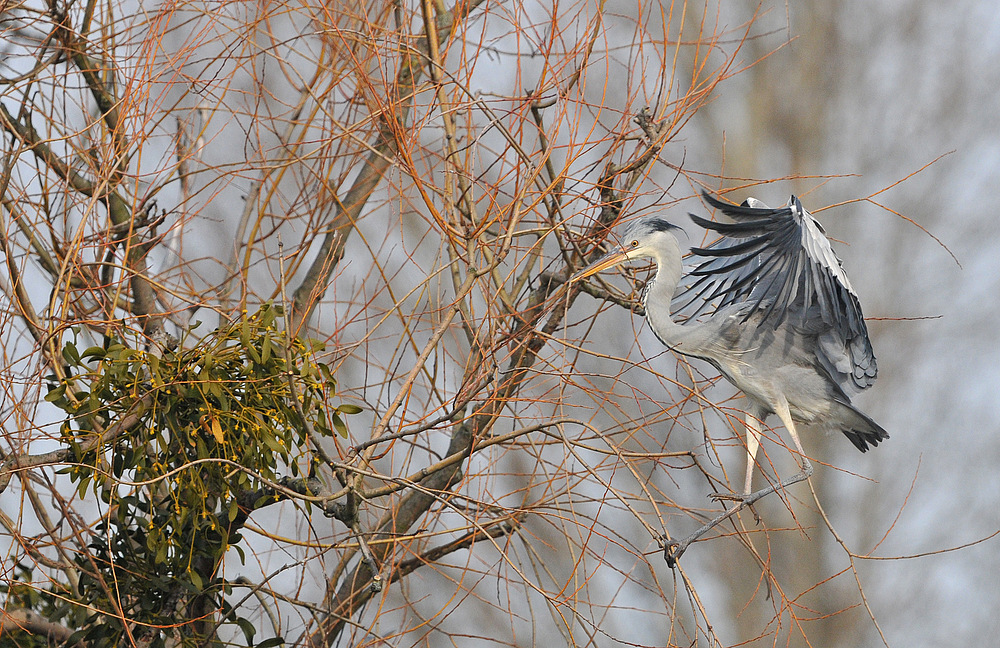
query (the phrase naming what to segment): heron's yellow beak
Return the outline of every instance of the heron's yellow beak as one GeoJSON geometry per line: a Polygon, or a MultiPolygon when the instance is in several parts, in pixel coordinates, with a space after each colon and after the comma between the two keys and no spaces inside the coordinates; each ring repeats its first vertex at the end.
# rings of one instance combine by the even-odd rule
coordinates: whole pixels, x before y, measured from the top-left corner
{"type": "Polygon", "coordinates": [[[619,248],[605,255],[587,267],[575,274],[570,278],[570,282],[585,278],[604,270],[618,265],[629,260],[629,254],[623,249],[619,248]]]}

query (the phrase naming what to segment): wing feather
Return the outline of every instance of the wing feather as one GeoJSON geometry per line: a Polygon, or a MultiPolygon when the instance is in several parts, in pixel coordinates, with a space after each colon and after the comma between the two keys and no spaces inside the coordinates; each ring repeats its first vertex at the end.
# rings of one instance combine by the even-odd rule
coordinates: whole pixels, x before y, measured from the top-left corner
{"type": "Polygon", "coordinates": [[[875,382],[877,366],[858,298],[821,226],[793,195],[783,208],[771,208],[752,198],[742,205],[726,203],[704,193],[705,203],[729,216],[732,222],[714,222],[692,214],[691,218],[698,225],[721,235],[720,239],[708,246],[691,248],[697,262],[675,302],[688,317],[710,314],[737,303],[750,303],[750,308],[742,309],[744,323],[752,316],[759,316],[760,326],[777,327],[787,321],[810,330],[829,330],[822,334],[817,350],[821,362],[848,387],[863,389],[875,382]]]}

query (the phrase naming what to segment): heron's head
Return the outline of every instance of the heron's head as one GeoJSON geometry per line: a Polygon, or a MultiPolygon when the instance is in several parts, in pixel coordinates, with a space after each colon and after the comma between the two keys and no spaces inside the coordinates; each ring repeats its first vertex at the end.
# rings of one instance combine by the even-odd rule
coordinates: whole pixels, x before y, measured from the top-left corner
{"type": "Polygon", "coordinates": [[[570,281],[581,279],[631,260],[642,258],[655,258],[659,265],[675,258],[679,265],[680,255],[678,243],[672,231],[681,231],[680,228],[655,215],[637,220],[626,229],[621,238],[621,242],[608,253],[573,276],[570,281]]]}

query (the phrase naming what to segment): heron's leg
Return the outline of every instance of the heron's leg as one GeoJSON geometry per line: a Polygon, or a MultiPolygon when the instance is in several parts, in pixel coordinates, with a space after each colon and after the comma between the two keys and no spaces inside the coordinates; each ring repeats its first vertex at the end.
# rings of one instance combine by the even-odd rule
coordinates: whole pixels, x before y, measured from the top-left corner
{"type": "Polygon", "coordinates": [[[747,463],[745,477],[744,490],[739,494],[729,494],[717,493],[709,496],[713,499],[718,500],[741,501],[751,494],[752,479],[756,461],[755,457],[760,445],[762,420],[767,416],[767,412],[761,412],[756,408],[747,410],[744,417],[746,432],[747,463]]]}
{"type": "MultiPolygon", "coordinates": [[[[801,471],[797,474],[754,492],[750,492],[750,476],[754,463],[755,446],[751,454],[751,415],[746,418],[748,434],[747,448],[750,455],[746,488],[747,493],[739,498],[736,503],[681,541],[667,541],[664,546],[664,557],[669,567],[673,568],[689,545],[724,521],[767,495],[809,478],[813,473],[813,467],[806,456],[786,402],[783,398],[775,407],[775,411],[788,431],[798,452],[801,471]]],[[[753,443],[759,443],[760,423],[757,418],[755,423],[757,439],[753,443]]]]}
{"type": "Polygon", "coordinates": [[[746,443],[747,451],[747,464],[743,494],[748,495],[752,492],[751,489],[753,472],[755,465],[755,457],[760,444],[761,428],[761,424],[759,418],[748,412],[745,416],[745,425],[747,433],[747,439],[746,443]]]}
{"type": "Polygon", "coordinates": [[[805,453],[797,432],[796,425],[792,418],[788,408],[787,402],[782,398],[780,403],[776,404],[775,411],[788,431],[793,441],[796,450],[799,456],[799,461],[801,469],[800,473],[787,480],[783,480],[778,487],[784,487],[806,479],[813,474],[813,468],[805,453]]]}

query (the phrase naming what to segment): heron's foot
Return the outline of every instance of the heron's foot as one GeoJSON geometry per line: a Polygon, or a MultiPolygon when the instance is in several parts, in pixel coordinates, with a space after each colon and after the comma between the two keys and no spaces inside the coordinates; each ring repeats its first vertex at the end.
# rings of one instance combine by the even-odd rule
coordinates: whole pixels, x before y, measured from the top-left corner
{"type": "Polygon", "coordinates": [[[754,517],[755,524],[761,524],[761,518],[752,505],[760,497],[755,493],[747,493],[743,494],[729,493],[714,493],[709,495],[712,500],[718,502],[736,502],[739,508],[749,508],[754,517]]]}
{"type": "Polygon", "coordinates": [[[748,504],[741,500],[731,506],[700,528],[679,541],[670,539],[664,536],[662,540],[664,550],[663,555],[668,567],[673,568],[677,565],[681,556],[689,546],[724,521],[738,512],[748,504]]]}
{"type": "Polygon", "coordinates": [[[671,540],[664,538],[663,547],[663,553],[665,561],[668,567],[673,569],[676,565],[681,553],[686,549],[686,544],[682,547],[681,543],[675,540],[671,540]]]}

